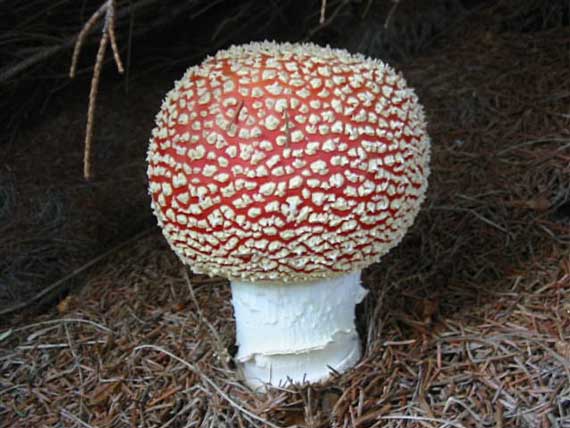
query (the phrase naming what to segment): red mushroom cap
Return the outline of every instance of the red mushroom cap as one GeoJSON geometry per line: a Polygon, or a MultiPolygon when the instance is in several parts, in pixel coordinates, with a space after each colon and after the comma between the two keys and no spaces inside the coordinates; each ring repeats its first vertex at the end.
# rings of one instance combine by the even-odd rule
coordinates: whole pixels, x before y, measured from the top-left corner
{"type": "Polygon", "coordinates": [[[168,242],[181,259],[195,271],[245,281],[309,281],[355,271],[377,261],[401,240],[419,210],[427,185],[430,144],[422,109],[414,93],[394,70],[381,62],[343,51],[309,44],[296,45],[265,42],[232,47],[189,69],[168,94],[156,119],[148,153],[148,173],[153,210],[168,242]]]}

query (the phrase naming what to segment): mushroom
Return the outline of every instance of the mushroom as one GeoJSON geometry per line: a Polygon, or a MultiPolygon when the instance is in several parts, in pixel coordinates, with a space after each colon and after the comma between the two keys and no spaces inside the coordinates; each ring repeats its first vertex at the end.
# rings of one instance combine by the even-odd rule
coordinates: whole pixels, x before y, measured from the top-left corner
{"type": "Polygon", "coordinates": [[[157,116],[148,151],[148,174],[152,208],[166,239],[178,257],[196,273],[222,276],[230,280],[236,324],[238,352],[235,358],[248,386],[308,381],[315,382],[326,379],[333,372],[344,372],[357,363],[361,354],[359,337],[355,328],[355,306],[367,295],[360,283],[360,270],[375,262],[400,242],[419,210],[428,184],[430,144],[422,109],[414,93],[399,74],[380,61],[336,49],[309,44],[263,42],[231,47],[189,69],[166,97],[157,116]]]}

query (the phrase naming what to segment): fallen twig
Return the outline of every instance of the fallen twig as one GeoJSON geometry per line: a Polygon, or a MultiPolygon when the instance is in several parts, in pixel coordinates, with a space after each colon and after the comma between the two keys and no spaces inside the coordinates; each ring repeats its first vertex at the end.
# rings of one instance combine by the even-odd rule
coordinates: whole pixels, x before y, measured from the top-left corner
{"type": "Polygon", "coordinates": [[[89,181],[92,177],[91,156],[91,149],[93,134],[94,115],[101,71],[103,63],[105,51],[110,40],[114,58],[118,71],[122,74],[124,70],[117,47],[115,31],[115,0],[107,0],[91,17],[84,26],[82,30],[79,34],[76,42],[69,74],[71,79],[75,76],[78,58],[84,39],[99,19],[104,16],[104,23],[92,78],[90,91],[85,138],[84,159],[84,178],[89,181]]]}

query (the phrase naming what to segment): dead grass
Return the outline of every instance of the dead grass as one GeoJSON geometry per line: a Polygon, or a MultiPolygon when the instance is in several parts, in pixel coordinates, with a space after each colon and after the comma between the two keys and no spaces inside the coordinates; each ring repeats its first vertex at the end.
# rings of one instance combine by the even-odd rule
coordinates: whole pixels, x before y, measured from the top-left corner
{"type": "Polygon", "coordinates": [[[372,291],[358,311],[359,328],[365,340],[364,358],[354,369],[323,384],[276,389],[265,395],[254,395],[237,379],[232,361],[234,334],[229,288],[224,280],[188,275],[158,233],[145,237],[90,272],[84,290],[61,300],[56,311],[30,320],[15,316],[0,333],[0,419],[9,427],[266,427],[570,427],[570,220],[567,210],[570,194],[570,56],[570,31],[568,26],[525,27],[525,31],[515,31],[516,7],[500,1],[499,6],[481,10],[468,23],[434,42],[432,52],[401,66],[409,82],[416,87],[428,113],[433,144],[432,174],[428,199],[412,231],[398,248],[363,273],[363,284],[372,291]],[[509,17],[509,26],[496,19],[499,12],[509,17]]]}

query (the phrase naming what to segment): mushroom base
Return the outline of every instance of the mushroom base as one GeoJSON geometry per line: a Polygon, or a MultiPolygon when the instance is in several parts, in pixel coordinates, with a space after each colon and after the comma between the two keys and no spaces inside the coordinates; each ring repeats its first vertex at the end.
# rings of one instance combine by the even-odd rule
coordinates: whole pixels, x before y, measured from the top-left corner
{"type": "Polygon", "coordinates": [[[292,382],[317,382],[329,378],[331,371],[344,372],[357,363],[360,357],[360,341],[355,328],[355,306],[362,301],[367,292],[360,284],[360,271],[322,281],[305,283],[279,283],[263,284],[232,282],[232,301],[235,313],[238,350],[236,360],[247,384],[255,389],[266,384],[282,385],[292,382]]]}

